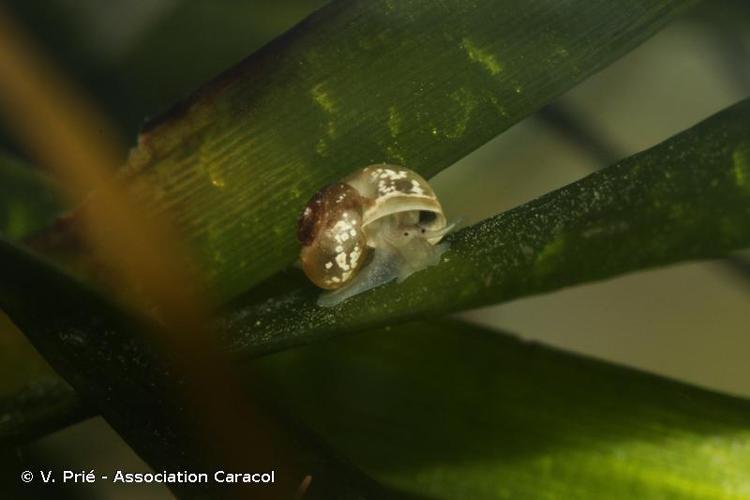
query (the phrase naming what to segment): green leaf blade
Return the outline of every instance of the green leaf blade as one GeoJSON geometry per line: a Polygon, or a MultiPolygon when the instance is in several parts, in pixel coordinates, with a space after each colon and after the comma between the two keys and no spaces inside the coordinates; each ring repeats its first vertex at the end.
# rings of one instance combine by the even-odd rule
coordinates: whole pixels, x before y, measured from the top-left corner
{"type": "MultiPolygon", "coordinates": [[[[139,455],[156,470],[180,470],[213,471],[234,466],[235,458],[229,454],[217,455],[202,426],[195,424],[192,415],[200,412],[197,405],[210,403],[185,390],[187,377],[176,361],[178,354],[166,350],[147,334],[157,328],[152,321],[125,311],[82,283],[0,237],[0,305],[61,377],[44,372],[33,377],[30,384],[0,398],[0,445],[16,445],[100,413],[139,455]]],[[[306,494],[310,499],[343,500],[362,497],[401,500],[427,500],[426,496],[407,493],[381,485],[333,452],[309,430],[283,415],[278,415],[269,403],[263,403],[263,410],[281,422],[296,454],[288,458],[301,482],[307,474],[317,478],[306,494]]],[[[169,487],[181,498],[235,498],[237,491],[221,482],[197,486],[184,483],[169,483],[169,487]]],[[[270,432],[267,426],[261,431],[251,426],[247,432],[270,432]]],[[[259,447],[253,450],[258,458],[265,456],[259,447]]],[[[243,439],[244,428],[231,436],[243,439]]],[[[284,467],[276,463],[268,467],[284,467]]]]}
{"type": "Polygon", "coordinates": [[[524,205],[466,229],[449,238],[452,246],[440,265],[423,270],[400,284],[389,284],[328,309],[316,307],[315,300],[319,291],[308,285],[258,304],[237,302],[222,321],[231,349],[243,356],[254,356],[343,333],[386,325],[396,321],[441,314],[504,301],[644,269],[694,259],[716,258],[750,245],[750,193],[743,174],[749,165],[743,156],[750,141],[750,100],[743,101],[661,144],[524,205]]]}
{"type": "MultiPolygon", "coordinates": [[[[55,373],[49,367],[0,311],[0,443],[7,445],[24,443],[90,416],[92,412],[83,406],[74,390],[55,373]]],[[[0,235],[7,239],[19,241],[50,225],[63,212],[63,204],[52,181],[11,155],[0,152],[0,235]]]]}
{"type": "Polygon", "coordinates": [[[333,336],[419,316],[441,314],[471,306],[497,302],[640,269],[689,259],[714,257],[750,244],[750,193],[741,174],[747,167],[743,156],[750,138],[744,125],[750,117],[750,101],[745,101],[652,149],[533,202],[468,229],[454,236],[447,262],[413,276],[403,284],[389,286],[355,298],[334,309],[320,309],[313,304],[319,292],[310,285],[300,287],[295,280],[281,280],[292,290],[266,301],[262,293],[249,296],[247,304],[237,300],[225,313],[219,323],[228,340],[228,349],[244,357],[252,357],[333,336]]]}
{"type": "Polygon", "coordinates": [[[389,162],[403,164],[430,177],[642,42],[692,0],[628,0],[613,8],[610,2],[503,1],[449,2],[379,0],[333,3],[228,72],[146,129],[129,163],[139,195],[170,210],[222,298],[229,299],[293,262],[296,256],[295,220],[308,198],[322,186],[370,163],[389,162]]]}
{"type": "Polygon", "coordinates": [[[77,394],[65,381],[53,374],[45,376],[35,376],[28,385],[9,394],[0,395],[0,446],[22,445],[95,415],[95,412],[83,404],[77,394]]]}
{"type": "Polygon", "coordinates": [[[0,152],[0,234],[9,239],[19,240],[49,226],[62,211],[62,204],[51,181],[10,155],[0,152]]]}
{"type": "Polygon", "coordinates": [[[399,487],[446,499],[547,498],[599,499],[605,493],[607,498],[741,499],[750,494],[750,401],[723,396],[650,375],[561,352],[464,323],[435,321],[405,325],[260,359],[268,387],[287,407],[344,453],[378,477],[399,487]]]}

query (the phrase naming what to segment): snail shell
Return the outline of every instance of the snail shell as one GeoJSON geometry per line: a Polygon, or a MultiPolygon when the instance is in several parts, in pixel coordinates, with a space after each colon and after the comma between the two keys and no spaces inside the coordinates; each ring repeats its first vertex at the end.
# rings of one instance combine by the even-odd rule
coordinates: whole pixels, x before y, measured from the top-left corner
{"type": "Polygon", "coordinates": [[[303,246],[300,255],[303,268],[307,276],[318,286],[325,289],[337,289],[350,281],[357,271],[361,268],[367,254],[366,236],[362,229],[363,212],[362,208],[363,200],[354,188],[345,183],[337,183],[326,187],[314,195],[304,210],[298,221],[298,239],[303,246]]]}
{"type": "Polygon", "coordinates": [[[352,296],[395,279],[402,281],[412,274],[428,266],[437,264],[449,245],[438,243],[450,229],[439,201],[427,181],[415,172],[403,167],[383,164],[365,167],[339,182],[325,187],[311,198],[298,220],[298,239],[302,246],[300,257],[303,270],[310,280],[321,288],[333,291],[321,295],[318,304],[325,306],[335,305],[352,296]]]}

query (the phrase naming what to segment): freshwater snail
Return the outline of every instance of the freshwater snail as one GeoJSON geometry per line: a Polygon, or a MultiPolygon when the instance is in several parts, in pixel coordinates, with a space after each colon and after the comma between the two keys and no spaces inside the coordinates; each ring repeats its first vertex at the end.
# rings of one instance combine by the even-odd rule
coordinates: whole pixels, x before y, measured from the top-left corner
{"type": "Polygon", "coordinates": [[[336,183],[324,187],[310,199],[298,220],[298,239],[302,246],[300,257],[303,270],[309,279],[319,287],[330,291],[321,295],[317,303],[322,306],[333,306],[352,296],[396,279],[402,281],[415,272],[438,263],[449,244],[439,242],[450,229],[440,203],[427,181],[415,172],[400,166],[382,164],[365,167],[336,183]]]}

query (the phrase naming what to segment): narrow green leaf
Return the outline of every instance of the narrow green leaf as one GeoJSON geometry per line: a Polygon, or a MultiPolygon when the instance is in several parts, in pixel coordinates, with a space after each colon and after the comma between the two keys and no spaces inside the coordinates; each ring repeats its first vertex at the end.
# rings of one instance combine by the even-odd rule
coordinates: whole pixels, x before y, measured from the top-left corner
{"type": "Polygon", "coordinates": [[[0,234],[7,238],[18,240],[50,225],[54,219],[61,211],[62,206],[51,181],[25,165],[18,159],[0,152],[0,234]]]}
{"type": "Polygon", "coordinates": [[[50,433],[79,422],[96,414],[91,408],[84,405],[74,390],[65,382],[55,375],[45,376],[35,376],[32,382],[8,396],[0,396],[0,447],[26,443],[50,433]]]}
{"type": "Polygon", "coordinates": [[[258,304],[264,293],[253,293],[231,305],[219,322],[231,350],[247,358],[350,331],[360,330],[394,321],[498,302],[641,269],[690,259],[714,257],[750,244],[750,189],[745,181],[750,165],[747,154],[750,134],[744,124],[750,120],[750,101],[743,102],[656,147],[530,203],[456,234],[445,263],[421,272],[399,285],[393,284],[355,298],[334,309],[318,309],[313,303],[318,292],[310,285],[299,287],[291,275],[284,277],[281,289],[288,285],[294,290],[258,304]]]}
{"type": "Polygon", "coordinates": [[[512,0],[444,1],[342,0],[330,4],[210,84],[145,129],[127,167],[134,175],[134,190],[145,200],[170,210],[187,240],[192,243],[209,279],[227,300],[292,263],[296,256],[295,219],[309,197],[324,185],[365,165],[382,161],[403,164],[428,176],[435,174],[645,40],[694,0],[622,0],[615,6],[608,0],[512,0]]]}
{"type": "Polygon", "coordinates": [[[0,306],[50,364],[81,396],[83,400],[92,403],[124,438],[133,444],[146,460],[176,466],[181,458],[180,449],[188,443],[180,443],[180,430],[177,426],[169,433],[163,433],[169,413],[175,410],[168,405],[152,408],[153,401],[166,394],[169,386],[176,383],[167,366],[137,332],[148,331],[146,324],[125,314],[91,290],[8,242],[0,239],[0,306]],[[135,444],[140,441],[148,443],[140,448],[135,444]]]}
{"type": "Polygon", "coordinates": [[[458,322],[412,323],[263,358],[258,364],[266,371],[268,390],[346,455],[380,479],[398,487],[446,499],[550,498],[601,499],[742,499],[750,497],[750,402],[722,396],[650,375],[579,357],[458,322]]]}
{"type": "MultiPolygon", "coordinates": [[[[0,310],[0,444],[7,445],[26,442],[63,427],[77,422],[90,415],[91,411],[85,408],[72,388],[51,370],[45,362],[8,322],[0,310]]],[[[53,183],[41,173],[8,154],[0,153],[0,234],[11,240],[20,240],[50,225],[63,209],[53,183]]]]}
{"type": "MultiPolygon", "coordinates": [[[[184,394],[184,377],[175,363],[174,354],[155,348],[145,335],[155,325],[124,312],[76,280],[0,238],[0,306],[32,342],[37,349],[70,386],[53,378],[10,399],[0,399],[0,444],[13,444],[39,435],[98,411],[139,455],[157,470],[216,471],[228,465],[206,449],[204,436],[196,435],[187,412],[191,407],[184,394]],[[79,401],[70,390],[71,385],[80,397],[79,401]]],[[[311,500],[345,500],[362,497],[401,500],[424,499],[428,497],[383,487],[330,449],[313,433],[293,420],[283,416],[299,455],[293,457],[314,479],[306,496],[311,500]]],[[[167,485],[185,498],[234,498],[230,487],[213,483],[202,489],[180,484],[167,485]]],[[[268,463],[269,470],[280,465],[268,463]]]]}
{"type": "Polygon", "coordinates": [[[750,99],[737,104],[661,144],[524,205],[466,229],[449,238],[452,246],[440,265],[419,272],[400,284],[393,283],[353,298],[334,308],[322,309],[314,304],[319,291],[310,285],[258,304],[252,302],[244,308],[239,300],[222,323],[232,350],[244,356],[253,356],[342,333],[504,301],[639,270],[694,259],[714,258],[750,245],[750,126],[750,99]]]}

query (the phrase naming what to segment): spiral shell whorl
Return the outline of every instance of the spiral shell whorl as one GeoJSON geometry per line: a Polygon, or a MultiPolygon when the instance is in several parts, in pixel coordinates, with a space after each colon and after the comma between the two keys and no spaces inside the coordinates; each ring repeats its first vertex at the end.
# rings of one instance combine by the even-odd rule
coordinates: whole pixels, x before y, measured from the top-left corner
{"type": "Polygon", "coordinates": [[[298,221],[298,239],[303,246],[301,254],[302,267],[308,278],[321,288],[330,289],[339,288],[350,281],[365,262],[368,250],[365,236],[362,230],[362,214],[364,201],[354,188],[344,183],[337,183],[326,187],[311,198],[298,221]]]}

